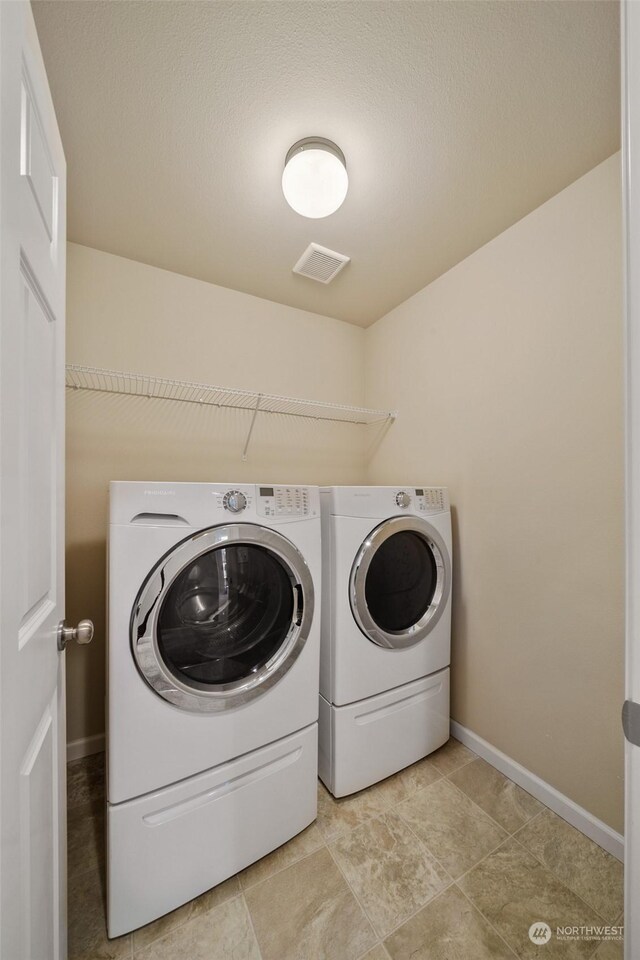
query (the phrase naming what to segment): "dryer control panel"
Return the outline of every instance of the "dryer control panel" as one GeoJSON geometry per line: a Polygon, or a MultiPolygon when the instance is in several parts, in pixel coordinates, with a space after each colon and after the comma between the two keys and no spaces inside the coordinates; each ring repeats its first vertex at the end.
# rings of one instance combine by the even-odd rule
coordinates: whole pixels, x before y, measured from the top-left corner
{"type": "Polygon", "coordinates": [[[406,510],[410,513],[435,513],[445,511],[448,507],[448,499],[444,488],[433,487],[429,488],[425,487],[420,488],[404,487],[397,490],[392,487],[392,505],[401,510],[406,510]]]}
{"type": "Polygon", "coordinates": [[[447,487],[405,485],[401,486],[343,486],[321,487],[323,510],[329,515],[336,516],[369,518],[382,520],[388,517],[400,515],[428,516],[449,511],[449,499],[447,487]]]}
{"type": "Polygon", "coordinates": [[[411,492],[415,494],[415,503],[418,509],[423,512],[441,512],[448,508],[448,501],[444,488],[417,488],[411,492]]]}
{"type": "Polygon", "coordinates": [[[257,487],[258,515],[266,517],[306,516],[313,512],[308,488],[296,486],[276,486],[268,487],[257,487]]]}

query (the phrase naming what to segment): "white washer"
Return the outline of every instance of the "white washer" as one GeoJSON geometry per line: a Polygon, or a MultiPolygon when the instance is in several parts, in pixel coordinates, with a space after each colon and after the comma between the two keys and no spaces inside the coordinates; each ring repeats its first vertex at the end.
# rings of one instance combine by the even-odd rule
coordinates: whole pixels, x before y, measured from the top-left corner
{"type": "Polygon", "coordinates": [[[232,484],[114,482],[110,489],[108,673],[108,778],[107,782],[108,932],[112,938],[150,922],[231,876],[299,833],[316,817],[319,615],[321,565],[319,492],[315,487],[232,484]]]}
{"type": "Polygon", "coordinates": [[[451,617],[452,546],[450,509],[446,487],[347,487],[321,488],[323,577],[320,694],[319,771],[321,779],[336,797],[348,795],[395,773],[441,746],[449,737],[449,680],[451,617]]]}

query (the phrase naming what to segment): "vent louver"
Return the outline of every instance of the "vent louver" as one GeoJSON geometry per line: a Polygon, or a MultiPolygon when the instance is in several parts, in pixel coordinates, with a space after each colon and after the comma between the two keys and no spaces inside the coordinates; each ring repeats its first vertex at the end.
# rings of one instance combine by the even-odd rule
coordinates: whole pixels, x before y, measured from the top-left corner
{"type": "Polygon", "coordinates": [[[351,258],[314,243],[311,243],[294,267],[293,272],[325,284],[331,282],[344,266],[349,262],[351,258]]]}

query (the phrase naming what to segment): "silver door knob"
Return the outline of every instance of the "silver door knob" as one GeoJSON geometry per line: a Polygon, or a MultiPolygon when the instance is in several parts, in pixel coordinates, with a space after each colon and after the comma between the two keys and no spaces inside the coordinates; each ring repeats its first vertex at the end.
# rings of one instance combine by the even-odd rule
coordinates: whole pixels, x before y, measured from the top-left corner
{"type": "Polygon", "coordinates": [[[69,641],[74,640],[80,645],[84,645],[90,643],[94,635],[94,626],[92,621],[88,619],[82,619],[75,628],[67,627],[65,621],[61,621],[58,628],[58,637],[57,644],[60,651],[64,650],[69,641]]]}

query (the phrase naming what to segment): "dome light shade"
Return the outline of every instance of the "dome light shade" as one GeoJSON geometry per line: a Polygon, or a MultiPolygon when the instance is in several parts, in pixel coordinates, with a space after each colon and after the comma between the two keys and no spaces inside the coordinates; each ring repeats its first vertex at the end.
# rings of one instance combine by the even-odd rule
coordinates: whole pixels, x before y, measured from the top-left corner
{"type": "Polygon", "coordinates": [[[317,137],[311,137],[300,141],[293,145],[287,153],[282,179],[282,187],[285,198],[291,207],[302,216],[315,219],[323,218],[335,212],[341,205],[345,199],[348,187],[348,178],[345,159],[341,150],[333,142],[317,137]]]}

